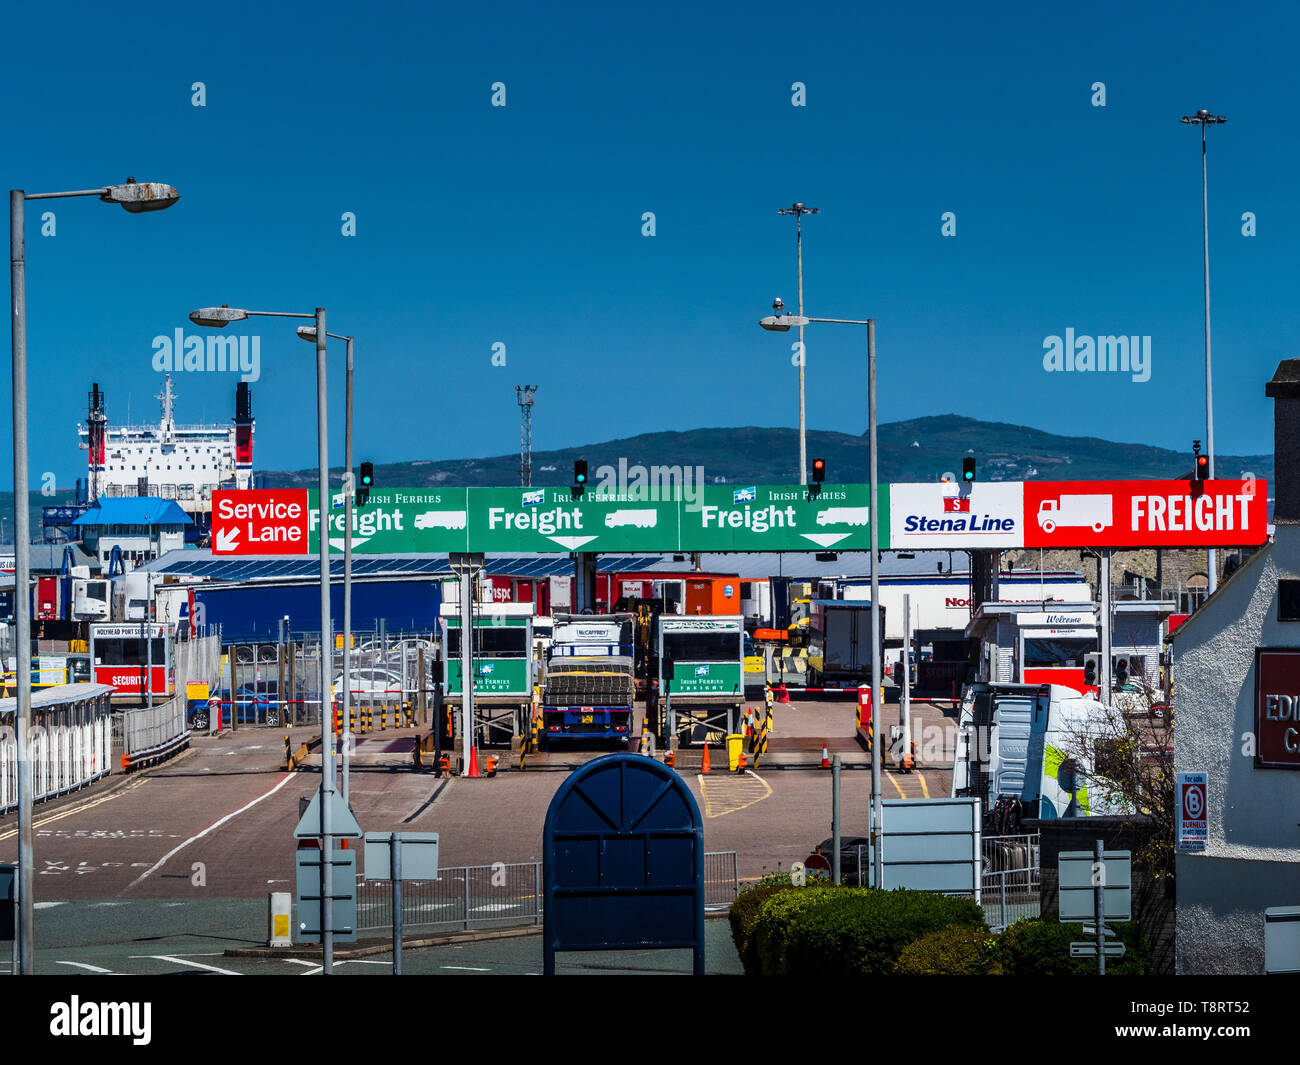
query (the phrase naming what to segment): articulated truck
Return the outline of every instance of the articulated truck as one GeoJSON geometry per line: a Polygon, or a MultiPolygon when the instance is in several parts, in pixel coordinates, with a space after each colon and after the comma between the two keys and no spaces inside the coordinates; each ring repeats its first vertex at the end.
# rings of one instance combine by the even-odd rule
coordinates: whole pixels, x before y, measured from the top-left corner
{"type": "Polygon", "coordinates": [[[986,828],[996,834],[1015,833],[1021,818],[1049,819],[1125,813],[1121,799],[1093,775],[1095,747],[1103,732],[1108,709],[1097,700],[1062,685],[980,684],[971,684],[961,705],[951,788],[951,797],[980,797],[985,812],[986,828]]]}
{"type": "Polygon", "coordinates": [[[633,635],[633,614],[626,613],[603,615],[556,614],[546,664],[542,711],[545,742],[580,739],[626,741],[631,731],[635,690],[633,635]]]}

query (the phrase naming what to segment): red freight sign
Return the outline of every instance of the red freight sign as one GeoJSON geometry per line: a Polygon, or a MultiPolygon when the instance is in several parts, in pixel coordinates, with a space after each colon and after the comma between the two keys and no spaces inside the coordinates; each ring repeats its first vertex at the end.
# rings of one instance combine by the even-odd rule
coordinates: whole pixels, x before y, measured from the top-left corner
{"type": "Polygon", "coordinates": [[[308,493],[306,489],[283,489],[253,490],[213,491],[212,548],[214,555],[295,555],[308,553],[308,493]]]}
{"type": "Polygon", "coordinates": [[[1300,648],[1257,648],[1255,666],[1255,719],[1256,751],[1254,763],[1256,767],[1300,769],[1300,648]]]}
{"type": "Polygon", "coordinates": [[[1246,480],[1181,481],[1024,482],[1025,532],[1025,547],[1121,547],[1255,546],[1266,542],[1267,508],[1266,481],[1246,480]]]}

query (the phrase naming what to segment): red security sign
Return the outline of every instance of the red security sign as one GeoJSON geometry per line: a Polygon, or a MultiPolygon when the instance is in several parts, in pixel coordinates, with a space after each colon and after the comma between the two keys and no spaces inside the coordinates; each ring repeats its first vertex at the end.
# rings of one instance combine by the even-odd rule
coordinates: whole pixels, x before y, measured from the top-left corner
{"type": "Polygon", "coordinates": [[[214,554],[251,555],[295,555],[308,553],[308,493],[306,489],[285,489],[237,491],[213,491],[212,549],[214,554]]]}
{"type": "Polygon", "coordinates": [[[1300,649],[1289,648],[1267,649],[1256,649],[1255,674],[1255,713],[1256,751],[1254,763],[1257,768],[1279,768],[1300,769],[1300,649]]]}
{"type": "Polygon", "coordinates": [[[1266,542],[1267,510],[1266,483],[1260,479],[1191,482],[1186,480],[1162,481],[1024,482],[1024,546],[1029,547],[1110,547],[1119,548],[1213,546],[1255,546],[1266,542]]]}

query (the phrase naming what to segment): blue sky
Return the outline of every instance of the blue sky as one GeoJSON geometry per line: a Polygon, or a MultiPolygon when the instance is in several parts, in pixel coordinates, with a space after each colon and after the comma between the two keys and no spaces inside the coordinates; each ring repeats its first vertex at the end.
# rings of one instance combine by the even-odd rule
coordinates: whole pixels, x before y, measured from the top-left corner
{"type": "MultiPolygon", "coordinates": [[[[1294,178],[1300,163],[1292,106],[1300,77],[1292,54],[1300,16],[1281,3],[1245,7],[1015,4],[867,10],[857,5],[523,5],[226,4],[190,9],[75,8],[54,26],[32,8],[7,16],[15,48],[1,71],[6,181],[34,192],[91,187],[133,177],[174,183],[183,199],[170,211],[135,217],[88,199],[27,206],[32,480],[51,470],[63,486],[85,473],[74,430],[92,380],[106,390],[110,421],[156,417],[152,338],[185,328],[189,309],[221,302],[277,311],[328,307],[330,330],[357,336],[357,457],[385,461],[510,453],[519,446],[515,383],[538,383],[534,447],[545,449],[665,429],[797,422],[791,340],[757,328],[775,294],[795,305],[793,222],[775,211],[797,199],[822,208],[805,226],[805,300],[810,315],[877,319],[881,421],[951,413],[1183,449],[1204,431],[1199,134],[1177,118],[1202,106],[1229,117],[1210,133],[1210,208],[1217,451],[1271,451],[1271,411],[1262,389],[1279,359],[1297,354],[1294,178]],[[1043,339],[1065,332],[1152,336],[1152,378],[1043,372],[1043,339]],[[55,210],[56,236],[41,237],[41,213],[55,210]],[[943,212],[956,213],[957,236],[940,235],[943,212]],[[345,211],[356,212],[357,236],[340,235],[345,211]],[[506,107],[491,107],[493,82],[506,84],[506,107]],[[793,82],[806,84],[806,107],[791,106],[793,82]],[[206,85],[206,107],[191,106],[193,82],[206,85]],[[1241,235],[1245,211],[1255,212],[1257,236],[1241,235]],[[1106,84],[1106,107],[1091,106],[1096,81],[1106,84]],[[656,236],[641,235],[645,211],[655,212],[656,236]],[[495,343],[506,345],[506,368],[491,365],[495,343]]],[[[253,385],[258,467],[301,468],[316,462],[312,352],[285,323],[266,319],[232,328],[261,338],[261,379],[253,385]]],[[[821,325],[806,335],[809,427],[857,433],[865,430],[865,330],[821,325]]],[[[234,377],[190,373],[176,378],[182,421],[232,416],[234,377]]],[[[331,360],[332,461],[342,460],[342,346],[331,360]]]]}

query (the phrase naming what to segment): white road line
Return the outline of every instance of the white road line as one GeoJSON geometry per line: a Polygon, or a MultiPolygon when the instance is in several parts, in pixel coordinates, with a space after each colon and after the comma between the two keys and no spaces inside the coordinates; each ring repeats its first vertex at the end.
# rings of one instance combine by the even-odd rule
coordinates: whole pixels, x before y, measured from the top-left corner
{"type": "Polygon", "coordinates": [[[464,966],[444,965],[439,968],[464,971],[487,972],[493,971],[489,968],[485,968],[464,966]]]}
{"type": "Polygon", "coordinates": [[[112,970],[85,963],[73,961],[61,961],[56,961],[56,964],[70,966],[101,974],[113,974],[112,970]]]}
{"type": "Polygon", "coordinates": [[[187,839],[166,854],[130,884],[126,890],[134,888],[163,866],[170,858],[183,849],[259,803],[272,795],[289,782],[295,776],[288,772],[280,782],[263,794],[240,808],[224,816],[195,835],[187,839]]]}
{"type": "Polygon", "coordinates": [[[243,975],[233,970],[225,969],[202,963],[186,960],[180,957],[168,955],[158,955],[156,956],[146,956],[157,960],[161,960],[184,965],[224,975],[243,975]]]}

